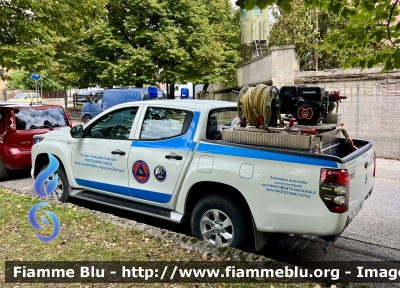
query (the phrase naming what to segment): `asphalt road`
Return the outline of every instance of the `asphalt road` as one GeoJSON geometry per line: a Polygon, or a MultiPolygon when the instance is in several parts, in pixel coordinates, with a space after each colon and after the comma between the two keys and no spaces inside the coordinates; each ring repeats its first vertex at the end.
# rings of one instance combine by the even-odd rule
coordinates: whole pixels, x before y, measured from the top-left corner
{"type": "MultiPolygon", "coordinates": [[[[385,261],[400,261],[400,161],[383,159],[377,159],[377,166],[375,183],[373,192],[370,198],[365,201],[362,209],[335,243],[325,255],[321,250],[325,242],[316,237],[306,237],[277,234],[270,235],[268,244],[258,253],[276,260],[292,264],[306,263],[305,261],[385,261]]],[[[158,219],[85,201],[74,199],[73,203],[89,208],[131,219],[140,222],[181,233],[189,235],[190,233],[187,224],[181,225],[158,219]]],[[[33,182],[28,172],[19,172],[14,174],[11,180],[0,183],[2,187],[33,191],[33,182]]],[[[388,283],[377,287],[390,287],[388,283]]],[[[398,284],[391,284],[397,287],[398,284]]]]}

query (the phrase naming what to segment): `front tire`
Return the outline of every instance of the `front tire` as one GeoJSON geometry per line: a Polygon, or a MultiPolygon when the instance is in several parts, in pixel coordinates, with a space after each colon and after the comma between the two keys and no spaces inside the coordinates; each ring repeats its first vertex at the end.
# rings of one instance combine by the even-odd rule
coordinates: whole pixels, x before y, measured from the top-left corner
{"type": "MultiPolygon", "coordinates": [[[[52,194],[53,198],[56,200],[63,202],[68,202],[69,200],[69,192],[71,189],[69,184],[68,179],[64,170],[62,167],[59,167],[56,172],[45,181],[42,187],[43,187],[56,175],[54,174],[58,174],[58,182],[56,188],[52,194]]],[[[48,165],[47,165],[42,168],[40,172],[41,172],[46,169],[48,165]]]]}
{"type": "Polygon", "coordinates": [[[248,241],[252,237],[251,222],[249,221],[249,216],[244,207],[232,199],[222,195],[213,194],[205,197],[196,204],[191,215],[191,225],[192,235],[197,238],[222,247],[244,248],[248,241]]]}
{"type": "Polygon", "coordinates": [[[83,119],[84,124],[85,124],[91,120],[93,118],[89,115],[85,115],[83,119]]]}

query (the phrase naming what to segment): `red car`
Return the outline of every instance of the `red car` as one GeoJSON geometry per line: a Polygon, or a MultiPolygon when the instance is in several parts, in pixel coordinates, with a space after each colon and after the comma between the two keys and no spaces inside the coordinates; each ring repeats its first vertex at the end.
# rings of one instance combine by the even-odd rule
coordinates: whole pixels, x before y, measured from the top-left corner
{"type": "Polygon", "coordinates": [[[32,105],[28,103],[16,103],[2,102],[0,106],[0,181],[8,179],[11,170],[29,170],[31,167],[31,148],[34,143],[33,136],[39,134],[43,134],[51,130],[64,129],[70,129],[72,126],[72,122],[67,112],[62,106],[50,105],[32,105]]]}

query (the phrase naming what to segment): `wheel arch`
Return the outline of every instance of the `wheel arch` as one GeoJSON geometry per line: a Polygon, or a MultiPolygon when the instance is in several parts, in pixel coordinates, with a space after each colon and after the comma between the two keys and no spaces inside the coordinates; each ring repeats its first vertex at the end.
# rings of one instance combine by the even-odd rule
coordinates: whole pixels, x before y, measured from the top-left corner
{"type": "MultiPolygon", "coordinates": [[[[40,172],[42,168],[43,167],[48,164],[49,164],[49,158],[47,154],[48,153],[42,153],[36,156],[35,162],[34,177],[36,178],[37,176],[40,172]]],[[[60,167],[66,172],[62,159],[56,155],[52,154],[59,162],[60,167]]]]}
{"type": "Polygon", "coordinates": [[[194,207],[198,201],[207,196],[213,194],[221,194],[229,197],[233,199],[244,208],[248,213],[251,218],[251,212],[250,208],[246,199],[240,191],[234,187],[224,183],[215,182],[211,181],[204,181],[200,182],[194,184],[190,189],[186,196],[185,207],[185,213],[190,215],[194,207]]]}

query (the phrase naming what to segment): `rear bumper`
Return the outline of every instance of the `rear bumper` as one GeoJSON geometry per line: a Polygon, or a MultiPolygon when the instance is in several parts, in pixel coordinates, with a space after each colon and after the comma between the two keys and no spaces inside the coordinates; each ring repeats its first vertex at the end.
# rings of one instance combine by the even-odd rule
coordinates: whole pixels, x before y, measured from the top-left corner
{"type": "Polygon", "coordinates": [[[2,153],[3,154],[1,158],[3,163],[8,170],[22,170],[29,169],[31,166],[31,151],[29,150],[21,150],[15,147],[4,147],[2,153]]]}
{"type": "Polygon", "coordinates": [[[325,213],[317,213],[313,215],[309,215],[298,213],[291,214],[286,212],[280,214],[270,213],[268,217],[264,219],[265,223],[270,224],[263,227],[257,227],[258,232],[281,233],[304,235],[320,236],[331,237],[335,237],[340,235],[357,215],[361,208],[360,204],[362,205],[372,192],[372,188],[366,195],[366,197],[354,208],[344,213],[332,213],[325,207],[323,207],[325,213]]]}

